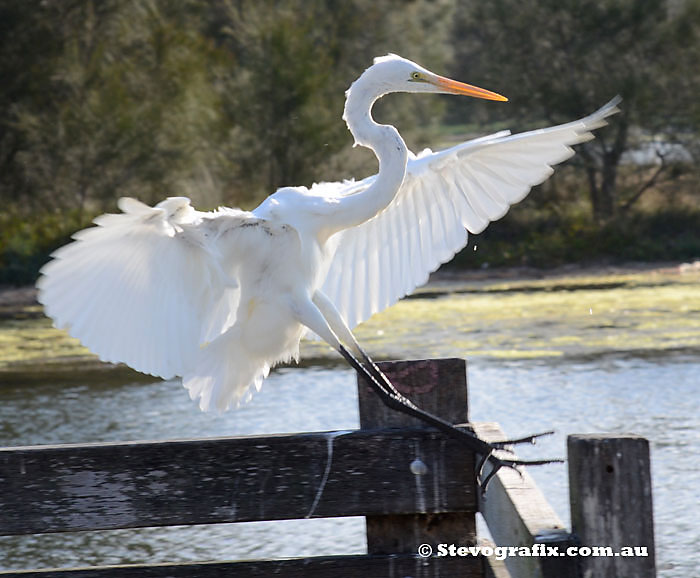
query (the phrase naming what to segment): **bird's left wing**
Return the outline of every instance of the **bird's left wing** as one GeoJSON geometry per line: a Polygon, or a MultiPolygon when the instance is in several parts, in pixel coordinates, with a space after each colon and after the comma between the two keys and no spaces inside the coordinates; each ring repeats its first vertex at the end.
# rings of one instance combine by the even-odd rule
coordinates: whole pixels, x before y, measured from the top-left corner
{"type": "Polygon", "coordinates": [[[133,199],[123,198],[118,202],[123,213],[103,215],[94,220],[97,226],[75,233],[73,242],[57,250],[48,264],[43,267],[38,284],[40,301],[57,327],[63,328],[106,361],[123,362],[140,371],[166,378],[182,374],[192,362],[202,344],[220,334],[234,322],[239,292],[235,280],[226,276],[214,246],[208,246],[198,227],[203,220],[243,218],[225,214],[200,213],[192,209],[187,198],[170,198],[153,208],[133,199]]]}
{"type": "MultiPolygon", "coordinates": [[[[467,142],[437,153],[426,151],[409,160],[405,179],[393,202],[379,215],[357,227],[338,232],[331,240],[337,247],[322,289],[334,303],[351,328],[394,303],[428,280],[429,274],[451,258],[466,245],[468,232],[479,233],[491,222],[504,216],[511,205],[523,199],[532,187],[545,181],[553,171],[552,166],[574,155],[571,145],[593,139],[591,131],[606,124],[605,118],[617,112],[618,98],[591,115],[571,123],[514,135],[503,132],[467,142]]],[[[358,184],[368,186],[372,177],[358,184]]]]}

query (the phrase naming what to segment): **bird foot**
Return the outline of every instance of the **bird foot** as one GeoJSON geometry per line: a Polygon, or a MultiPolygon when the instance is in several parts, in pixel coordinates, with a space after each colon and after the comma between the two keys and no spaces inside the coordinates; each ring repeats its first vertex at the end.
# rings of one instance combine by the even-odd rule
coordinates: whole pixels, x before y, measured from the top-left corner
{"type": "MultiPolygon", "coordinates": [[[[509,451],[508,446],[527,444],[531,444],[534,445],[539,438],[555,434],[553,430],[542,432],[515,439],[500,440],[488,442],[495,449],[509,451]]],[[[461,428],[465,429],[476,436],[473,427],[468,423],[453,424],[457,428],[461,428]]]]}
{"type": "Polygon", "coordinates": [[[530,444],[534,445],[539,438],[555,434],[554,431],[549,430],[551,431],[547,431],[529,435],[521,438],[507,440],[503,440],[490,442],[492,446],[497,449],[505,449],[509,446],[526,444],[530,444]]]}
{"type": "Polygon", "coordinates": [[[538,438],[554,432],[544,432],[517,439],[488,442],[479,437],[468,424],[452,424],[419,408],[400,393],[371,359],[363,352],[364,365],[357,360],[342,344],[338,350],[352,367],[365,377],[368,384],[377,393],[384,404],[393,409],[417,418],[459,441],[478,455],[483,456],[477,468],[476,478],[483,495],[487,488],[488,484],[503,466],[517,470],[518,466],[541,465],[564,461],[557,459],[535,460],[521,460],[516,457],[499,457],[493,454],[497,451],[512,452],[507,446],[525,443],[534,443],[538,438]],[[483,471],[487,462],[491,464],[491,469],[485,477],[483,471]]]}
{"type": "MultiPolygon", "coordinates": [[[[522,473],[519,467],[524,466],[533,466],[564,462],[564,460],[558,458],[552,459],[530,460],[524,460],[516,458],[510,458],[498,457],[492,453],[482,457],[476,469],[476,478],[477,484],[480,488],[482,497],[483,497],[487,489],[489,483],[496,475],[500,469],[504,467],[512,469],[522,476],[522,473]],[[491,465],[491,470],[484,477],[484,469],[487,462],[491,465]]],[[[534,437],[539,437],[539,433],[534,437]]]]}
{"type": "Polygon", "coordinates": [[[546,435],[550,435],[554,432],[544,432],[513,440],[508,440],[493,442],[487,442],[476,434],[471,427],[465,425],[444,427],[444,424],[433,422],[436,427],[457,440],[461,441],[478,455],[482,456],[476,469],[476,481],[481,490],[482,498],[485,493],[489,483],[495,476],[500,469],[504,467],[512,469],[522,475],[519,466],[535,466],[556,463],[562,463],[565,461],[559,458],[530,460],[517,458],[507,446],[528,443],[535,443],[538,438],[546,435]],[[484,472],[486,463],[490,463],[491,469],[485,476],[484,472]],[[495,455],[497,451],[501,455],[495,455]]]}
{"type": "MultiPolygon", "coordinates": [[[[506,467],[514,470],[522,476],[519,466],[529,466],[544,465],[554,463],[563,463],[564,459],[555,459],[523,460],[516,457],[509,458],[496,456],[492,453],[482,459],[477,470],[477,483],[480,487],[483,495],[486,491],[488,484],[502,467],[506,467]],[[484,477],[483,473],[484,467],[488,461],[491,466],[490,472],[484,477]]],[[[496,450],[500,450],[512,454],[513,452],[510,446],[526,444],[535,444],[537,440],[542,437],[555,434],[553,431],[546,431],[515,439],[494,441],[488,443],[496,450]]]]}

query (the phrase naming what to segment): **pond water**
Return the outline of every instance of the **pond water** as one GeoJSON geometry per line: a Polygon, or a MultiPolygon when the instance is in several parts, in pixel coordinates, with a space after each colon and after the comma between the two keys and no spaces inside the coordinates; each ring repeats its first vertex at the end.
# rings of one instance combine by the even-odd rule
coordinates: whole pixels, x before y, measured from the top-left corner
{"type": "MultiPolygon", "coordinates": [[[[667,578],[692,576],[700,566],[700,515],[698,493],[700,479],[700,360],[688,354],[654,358],[599,356],[586,360],[553,360],[499,361],[475,358],[469,362],[471,417],[474,421],[498,421],[511,437],[552,428],[557,434],[520,453],[525,456],[564,456],[566,434],[591,432],[636,433],[651,439],[658,575],[667,578]]],[[[273,373],[253,401],[239,410],[219,415],[200,413],[177,381],[147,384],[100,381],[64,383],[48,380],[40,384],[0,383],[0,446],[178,438],[358,428],[356,393],[353,373],[341,365],[329,365],[322,367],[284,368],[273,373]]],[[[12,569],[148,562],[163,562],[358,553],[365,551],[363,518],[313,520],[130,530],[0,538],[0,569],[12,569]]],[[[566,466],[559,464],[530,469],[561,518],[569,524],[566,466]]]]}

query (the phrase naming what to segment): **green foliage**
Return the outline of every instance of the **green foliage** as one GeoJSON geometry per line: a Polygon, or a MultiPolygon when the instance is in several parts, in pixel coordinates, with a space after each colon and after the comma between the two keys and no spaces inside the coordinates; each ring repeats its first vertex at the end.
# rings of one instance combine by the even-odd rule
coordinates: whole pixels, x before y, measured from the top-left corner
{"type": "Polygon", "coordinates": [[[268,2],[239,2],[235,9],[229,4],[225,17],[219,21],[223,43],[235,61],[234,71],[220,79],[224,87],[224,109],[226,124],[231,127],[230,156],[236,159],[231,171],[236,175],[241,191],[237,198],[252,202],[281,185],[308,183],[313,178],[315,166],[339,147],[338,132],[333,130],[333,125],[338,123],[338,113],[342,108],[342,89],[334,72],[332,37],[323,35],[316,19],[318,10],[310,3],[305,8],[297,3],[290,3],[274,11],[268,2]]]}
{"type": "MultiPolygon", "coordinates": [[[[328,0],[278,2],[241,0],[207,2],[123,1],[47,3],[36,0],[20,4],[0,0],[0,15],[8,33],[3,38],[0,77],[10,79],[0,92],[7,113],[0,120],[3,129],[0,144],[4,169],[0,176],[0,199],[61,211],[76,207],[103,210],[120,195],[131,194],[150,202],[169,194],[187,194],[209,207],[220,201],[252,203],[281,185],[307,183],[326,175],[321,165],[350,143],[341,116],[344,89],[371,62],[372,56],[394,50],[436,64],[441,51],[434,46],[417,50],[415,40],[426,32],[447,30],[446,0],[435,3],[357,0],[342,3],[328,0]]],[[[405,102],[403,119],[418,125],[430,117],[432,108],[405,102]]]]}
{"type": "Polygon", "coordinates": [[[76,210],[64,213],[38,212],[33,218],[19,219],[16,214],[7,212],[0,213],[0,284],[28,284],[35,280],[39,269],[48,259],[51,252],[68,242],[72,233],[77,229],[85,226],[89,223],[76,210]]]}
{"type": "MultiPolygon", "coordinates": [[[[431,60],[430,50],[418,51],[412,41],[427,30],[447,30],[446,1],[436,3],[357,0],[342,2],[330,0],[291,0],[282,4],[268,0],[239,0],[235,2],[222,2],[209,31],[231,58],[232,69],[219,78],[225,112],[222,122],[232,130],[225,145],[228,158],[235,159],[228,170],[233,179],[227,197],[252,205],[280,186],[310,184],[317,180],[340,178],[347,164],[329,161],[340,154],[346,154],[353,141],[341,119],[345,89],[371,63],[374,56],[394,51],[423,60],[431,60]]],[[[433,101],[431,109],[414,100],[397,103],[401,112],[385,120],[398,122],[405,132],[428,122],[439,103],[433,101]]]]}
{"type": "MultiPolygon", "coordinates": [[[[112,205],[118,195],[136,195],[148,201],[187,191],[189,182],[201,179],[209,146],[207,136],[216,117],[216,100],[208,89],[207,64],[213,57],[211,50],[195,31],[183,29],[157,9],[156,4],[133,1],[42,5],[36,8],[60,23],[51,30],[59,50],[47,57],[53,64],[44,82],[42,98],[19,100],[14,104],[11,128],[18,133],[23,145],[15,154],[15,163],[22,175],[24,185],[19,198],[24,205],[56,210],[86,209],[88,205],[103,209],[112,205]]],[[[15,182],[3,182],[3,191],[6,198],[18,193],[15,182]]]]}
{"type": "Polygon", "coordinates": [[[451,267],[529,266],[546,268],[572,263],[588,263],[644,261],[688,261],[697,259],[700,254],[700,211],[666,210],[654,213],[636,213],[610,221],[600,227],[584,214],[559,216],[513,211],[501,221],[491,224],[482,234],[470,237],[469,246],[457,256],[451,267]]]}

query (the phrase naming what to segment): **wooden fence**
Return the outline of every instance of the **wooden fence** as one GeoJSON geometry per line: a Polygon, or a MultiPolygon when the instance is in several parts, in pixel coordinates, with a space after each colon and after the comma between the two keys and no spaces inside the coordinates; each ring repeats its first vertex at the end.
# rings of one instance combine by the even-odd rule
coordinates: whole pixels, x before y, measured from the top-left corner
{"type": "MultiPolygon", "coordinates": [[[[605,576],[647,578],[655,575],[648,443],[635,436],[570,436],[568,443],[573,532],[568,532],[528,475],[502,469],[489,487],[485,500],[480,497],[474,482],[475,455],[412,418],[387,409],[363,382],[358,383],[361,430],[175,441],[0,448],[0,536],[89,530],[366,515],[368,554],[271,560],[118,566],[0,573],[1,578],[227,577],[248,578],[263,576],[397,578],[479,577],[506,578],[605,576]],[[530,549],[535,544],[557,548],[603,546],[616,552],[625,546],[647,547],[648,557],[508,556],[503,564],[491,556],[439,556],[440,544],[466,546],[476,543],[475,513],[480,510],[497,545],[530,549]],[[417,554],[418,544],[430,544],[434,555],[425,558],[417,554]]],[[[465,360],[445,359],[380,364],[398,388],[418,405],[454,423],[468,422],[465,360]]],[[[486,440],[505,437],[496,424],[472,424],[486,440]]]]}

